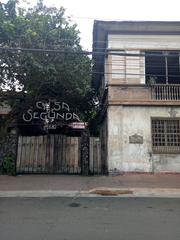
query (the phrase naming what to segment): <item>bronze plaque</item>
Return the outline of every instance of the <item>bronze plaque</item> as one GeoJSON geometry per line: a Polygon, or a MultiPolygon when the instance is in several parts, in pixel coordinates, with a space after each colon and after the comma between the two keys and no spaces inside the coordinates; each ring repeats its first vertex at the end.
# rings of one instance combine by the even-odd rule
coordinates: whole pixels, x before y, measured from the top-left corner
{"type": "Polygon", "coordinates": [[[134,144],[143,144],[143,136],[137,134],[133,134],[135,135],[129,136],[129,143],[134,144]]]}

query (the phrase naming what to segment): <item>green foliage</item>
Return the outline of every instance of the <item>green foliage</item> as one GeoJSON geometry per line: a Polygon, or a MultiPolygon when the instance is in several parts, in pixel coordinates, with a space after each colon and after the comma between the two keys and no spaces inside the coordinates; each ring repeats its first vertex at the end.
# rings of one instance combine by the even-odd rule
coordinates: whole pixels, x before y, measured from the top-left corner
{"type": "Polygon", "coordinates": [[[148,86],[149,85],[153,85],[156,84],[157,78],[158,77],[150,76],[147,81],[148,86]]]}
{"type": "MultiPolygon", "coordinates": [[[[76,109],[81,113],[82,119],[86,121],[91,118],[94,112],[91,99],[92,99],[93,92],[90,86],[91,76],[91,60],[82,54],[77,54],[67,53],[59,54],[39,52],[12,52],[2,51],[0,59],[0,90],[6,86],[11,92],[20,91],[24,97],[23,103],[18,101],[10,101],[13,111],[13,115],[20,115],[26,108],[32,105],[38,100],[45,98],[48,99],[54,99],[67,102],[72,108],[76,109]]],[[[0,3],[0,47],[6,47],[61,50],[65,50],[68,52],[82,52],[82,48],[80,44],[79,32],[76,25],[70,19],[65,17],[65,9],[62,7],[58,9],[54,7],[46,7],[42,0],[38,1],[37,5],[26,10],[20,7],[18,1],[14,0],[9,0],[6,4],[0,3]]]]}
{"type": "Polygon", "coordinates": [[[5,157],[4,155],[3,164],[3,173],[10,175],[13,175],[14,173],[13,159],[12,158],[10,155],[6,155],[5,157]]]}
{"type": "Polygon", "coordinates": [[[7,122],[7,118],[3,116],[0,116],[0,141],[6,137],[7,135],[7,125],[6,127],[7,122]]]}

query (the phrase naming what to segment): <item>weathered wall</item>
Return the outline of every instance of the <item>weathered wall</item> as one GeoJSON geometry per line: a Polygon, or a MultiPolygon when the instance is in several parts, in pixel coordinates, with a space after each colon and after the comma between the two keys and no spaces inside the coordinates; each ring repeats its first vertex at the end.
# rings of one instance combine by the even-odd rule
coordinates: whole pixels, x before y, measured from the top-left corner
{"type": "Polygon", "coordinates": [[[112,49],[129,50],[134,50],[138,49],[145,50],[172,50],[179,50],[180,48],[180,35],[166,35],[160,34],[162,35],[155,34],[157,35],[146,34],[140,35],[142,34],[109,34],[108,37],[108,48],[112,49]]]}
{"type": "Polygon", "coordinates": [[[180,107],[149,107],[127,106],[109,106],[108,109],[108,168],[109,172],[124,171],[147,172],[180,172],[180,155],[176,154],[171,154],[165,155],[152,153],[151,130],[151,117],[171,117],[173,116],[180,117],[180,107]],[[133,134],[137,134],[143,137],[143,143],[139,144],[129,143],[129,137],[135,135],[133,134]]]}
{"type": "Polygon", "coordinates": [[[108,137],[107,126],[107,118],[105,119],[104,120],[101,125],[100,131],[100,135],[101,149],[101,157],[102,171],[103,173],[107,173],[107,166],[108,168],[107,164],[108,166],[107,159],[107,141],[108,137]]]}
{"type": "MultiPolygon", "coordinates": [[[[113,52],[119,53],[138,54],[143,53],[148,50],[178,50],[179,52],[180,46],[180,35],[155,35],[147,34],[149,35],[143,34],[145,35],[137,34],[108,34],[108,49],[114,50],[113,52]]],[[[128,84],[145,84],[145,58],[137,56],[118,56],[112,55],[108,63],[109,65],[108,72],[113,74],[109,74],[106,82],[110,83],[119,84],[125,83],[128,84]]],[[[107,69],[106,65],[107,62],[105,62],[105,69],[107,69]]]]}

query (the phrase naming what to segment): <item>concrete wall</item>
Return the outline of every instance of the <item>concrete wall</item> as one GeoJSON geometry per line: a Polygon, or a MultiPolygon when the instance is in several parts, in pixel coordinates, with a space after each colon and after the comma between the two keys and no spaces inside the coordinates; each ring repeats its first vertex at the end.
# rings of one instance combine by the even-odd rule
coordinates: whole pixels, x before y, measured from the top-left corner
{"type": "Polygon", "coordinates": [[[151,117],[180,117],[180,107],[155,107],[125,106],[109,106],[108,109],[108,169],[109,172],[123,171],[138,172],[180,172],[180,155],[176,154],[152,154],[151,127],[151,117]],[[129,143],[129,137],[134,135],[135,134],[143,137],[143,144],[137,143],[129,143]]]}
{"type": "Polygon", "coordinates": [[[107,131],[107,119],[106,117],[102,123],[101,122],[100,133],[101,149],[101,157],[102,171],[103,173],[107,173],[108,172],[107,167],[108,167],[107,158],[107,142],[108,138],[107,131]]]}
{"type": "Polygon", "coordinates": [[[161,34],[161,35],[156,34],[158,35],[143,34],[145,35],[135,34],[109,34],[108,37],[108,48],[112,49],[127,50],[179,50],[180,48],[180,35],[165,35],[161,34]]]}

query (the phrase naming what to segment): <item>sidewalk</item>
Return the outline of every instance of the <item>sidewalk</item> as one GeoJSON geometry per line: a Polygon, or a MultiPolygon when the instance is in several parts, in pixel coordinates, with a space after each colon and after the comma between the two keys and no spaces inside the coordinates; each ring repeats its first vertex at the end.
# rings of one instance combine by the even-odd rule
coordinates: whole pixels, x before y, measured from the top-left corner
{"type": "Polygon", "coordinates": [[[110,194],[116,191],[120,191],[117,195],[136,196],[144,196],[148,195],[155,196],[175,196],[180,197],[180,174],[123,174],[125,175],[113,176],[84,176],[62,175],[19,175],[15,177],[11,176],[0,176],[0,197],[13,196],[67,196],[86,195],[90,196],[105,195],[115,195],[117,194],[110,194]],[[103,195],[103,191],[105,191],[103,195]]]}

